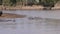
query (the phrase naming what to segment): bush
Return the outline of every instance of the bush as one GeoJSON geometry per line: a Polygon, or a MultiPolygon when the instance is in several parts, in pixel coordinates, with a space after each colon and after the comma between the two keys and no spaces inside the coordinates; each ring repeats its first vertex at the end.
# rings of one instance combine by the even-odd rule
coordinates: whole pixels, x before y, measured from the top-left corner
{"type": "Polygon", "coordinates": [[[16,6],[16,0],[10,0],[10,5],[13,6],[13,5],[16,6]]]}
{"type": "Polygon", "coordinates": [[[0,0],[0,5],[2,5],[2,0],[0,0]]]}
{"type": "Polygon", "coordinates": [[[59,1],[57,0],[40,0],[39,3],[45,7],[48,7],[54,5],[59,1]]]}
{"type": "Polygon", "coordinates": [[[39,0],[39,2],[44,8],[43,7],[44,10],[49,9],[50,11],[53,6],[54,8],[54,6],[59,0],[39,0]]]}

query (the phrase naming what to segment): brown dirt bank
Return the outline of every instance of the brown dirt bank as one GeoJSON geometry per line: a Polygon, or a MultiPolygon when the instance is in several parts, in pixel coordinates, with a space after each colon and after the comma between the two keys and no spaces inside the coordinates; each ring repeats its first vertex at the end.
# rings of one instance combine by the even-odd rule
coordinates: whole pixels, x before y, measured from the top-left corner
{"type": "Polygon", "coordinates": [[[14,14],[4,13],[4,15],[3,13],[1,17],[0,15],[0,18],[23,18],[27,16],[23,15],[20,15],[14,14]]]}
{"type": "MultiPolygon", "coordinates": [[[[0,10],[43,10],[44,7],[39,5],[38,6],[34,5],[32,6],[17,6],[15,7],[11,6],[13,7],[9,6],[0,6],[0,10]]],[[[51,9],[53,10],[60,9],[60,5],[54,5],[56,6],[51,9]]]]}
{"type": "Polygon", "coordinates": [[[34,9],[32,10],[36,9],[40,9],[40,10],[44,8],[41,6],[18,6],[14,7],[4,6],[6,7],[2,6],[4,7],[0,7],[0,10],[30,10],[34,9]]]}

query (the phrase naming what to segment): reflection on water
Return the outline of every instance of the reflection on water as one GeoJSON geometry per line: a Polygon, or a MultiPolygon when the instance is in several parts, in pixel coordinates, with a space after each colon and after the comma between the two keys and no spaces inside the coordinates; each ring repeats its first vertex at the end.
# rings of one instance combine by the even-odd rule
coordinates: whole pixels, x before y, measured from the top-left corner
{"type": "Polygon", "coordinates": [[[8,22],[12,21],[15,22],[15,20],[8,20],[0,19],[0,22],[8,22]]]}
{"type": "MultiPolygon", "coordinates": [[[[53,34],[51,33],[55,34],[59,33],[60,27],[60,20],[55,19],[43,18],[38,19],[38,17],[30,20],[27,18],[16,18],[14,23],[13,21],[11,22],[1,22],[0,25],[0,30],[1,28],[4,29],[8,29],[10,31],[16,30],[15,33],[16,33],[20,34],[19,33],[25,34],[23,33],[32,34],[38,34],[36,33],[41,34],[53,34]],[[12,29],[13,29],[14,30],[12,30],[12,29]],[[18,32],[18,31],[19,31],[20,32],[18,32]]],[[[9,33],[13,33],[13,32],[9,32],[9,33]]],[[[4,31],[4,30],[3,29],[3,31],[4,31]]]]}
{"type": "MultiPolygon", "coordinates": [[[[20,11],[17,12],[17,14],[23,14],[23,15],[27,15],[27,17],[24,18],[16,18],[14,19],[15,20],[15,22],[13,21],[13,18],[12,19],[9,19],[8,18],[4,20],[8,20],[8,22],[0,22],[0,31],[1,31],[0,33],[2,33],[2,34],[20,34],[21,33],[21,34],[60,34],[60,19],[54,19],[53,17],[55,16],[49,15],[52,16],[52,18],[51,18],[48,16],[49,18],[43,18],[47,16],[45,12],[42,11],[41,13],[38,11],[37,12],[34,12],[32,11],[32,12],[25,12],[23,11],[21,13],[19,13],[20,11]],[[44,16],[45,14],[46,16],[44,16]],[[10,22],[9,20],[11,20],[10,22]],[[44,14],[44,15],[41,14],[44,14]],[[44,17],[43,16],[44,16],[44,17]],[[52,19],[53,18],[53,19],[52,19]],[[3,33],[4,32],[4,33],[3,33]]],[[[47,13],[48,14],[48,13],[47,13]]],[[[56,17],[55,17],[56,18],[56,17]]]]}
{"type": "Polygon", "coordinates": [[[2,23],[4,22],[0,23],[0,28],[4,28],[2,29],[9,28],[16,29],[16,23],[2,23]]]}

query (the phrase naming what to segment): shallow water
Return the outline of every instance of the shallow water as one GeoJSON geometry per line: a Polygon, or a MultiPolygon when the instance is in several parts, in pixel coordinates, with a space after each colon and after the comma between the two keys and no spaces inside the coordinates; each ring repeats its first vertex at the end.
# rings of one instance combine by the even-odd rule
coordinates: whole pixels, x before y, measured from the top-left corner
{"type": "MultiPolygon", "coordinates": [[[[10,13],[23,15],[27,15],[27,17],[23,18],[18,18],[12,19],[14,18],[10,19],[12,18],[5,18],[5,19],[4,23],[3,21],[1,22],[0,23],[0,33],[2,34],[60,34],[60,17],[59,13],[60,15],[60,10],[56,10],[50,11],[46,10],[44,11],[40,10],[42,11],[36,10],[29,10],[31,11],[27,10],[18,10],[14,11],[3,11],[3,13],[10,13]],[[5,20],[10,20],[8,21],[5,20]],[[5,33],[3,33],[3,32],[4,32],[5,33]]],[[[3,18],[3,20],[4,20],[4,19],[3,18]]]]}

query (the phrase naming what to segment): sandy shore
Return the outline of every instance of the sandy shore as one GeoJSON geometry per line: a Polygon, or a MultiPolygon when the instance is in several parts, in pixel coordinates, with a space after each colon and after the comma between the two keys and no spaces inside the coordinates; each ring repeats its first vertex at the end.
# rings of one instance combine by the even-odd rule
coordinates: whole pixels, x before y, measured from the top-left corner
{"type": "MultiPolygon", "coordinates": [[[[0,10],[43,10],[44,7],[42,6],[21,6],[11,7],[7,6],[3,7],[5,6],[0,6],[0,10]]],[[[52,10],[54,10],[59,9],[60,11],[60,7],[53,7],[52,10]]]]}
{"type": "Polygon", "coordinates": [[[4,15],[3,13],[1,17],[0,15],[0,18],[23,18],[27,16],[25,15],[20,15],[14,14],[4,13],[4,15]]]}
{"type": "Polygon", "coordinates": [[[40,10],[38,9],[42,10],[44,8],[41,6],[18,6],[14,7],[4,6],[6,7],[2,6],[2,8],[0,5],[0,10],[31,10],[35,9],[36,10],[40,10]]]}

